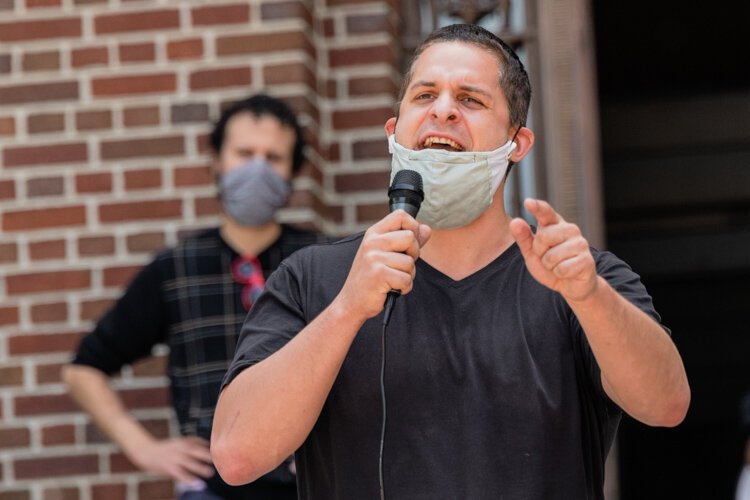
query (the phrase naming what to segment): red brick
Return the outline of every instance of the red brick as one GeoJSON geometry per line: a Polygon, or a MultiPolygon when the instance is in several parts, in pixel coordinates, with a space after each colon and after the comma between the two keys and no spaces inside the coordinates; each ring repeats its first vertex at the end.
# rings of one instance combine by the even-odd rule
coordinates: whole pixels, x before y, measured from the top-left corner
{"type": "Polygon", "coordinates": [[[29,244],[29,255],[33,261],[65,258],[66,254],[66,244],[65,240],[49,240],[45,241],[33,242],[29,244]]]}
{"type": "Polygon", "coordinates": [[[0,23],[0,42],[23,41],[58,38],[63,38],[80,37],[82,32],[81,23],[81,19],[77,17],[73,18],[58,18],[51,19],[44,19],[25,21],[14,20],[9,22],[4,22],[0,23]]]}
{"type": "Polygon", "coordinates": [[[15,119],[12,117],[0,117],[0,136],[12,136],[16,134],[15,119]]]}
{"type": "Polygon", "coordinates": [[[381,158],[390,158],[387,142],[384,138],[376,140],[366,140],[354,142],[352,146],[352,155],[354,160],[363,160],[381,158]]]}
{"type": "Polygon", "coordinates": [[[355,65],[365,65],[381,63],[385,63],[396,66],[396,57],[392,47],[385,45],[379,45],[381,46],[338,49],[333,49],[329,51],[329,63],[332,68],[355,65]]]}
{"type": "Polygon", "coordinates": [[[31,318],[33,323],[42,323],[67,321],[68,317],[68,305],[64,302],[58,302],[54,303],[38,304],[31,306],[31,318]]]}
{"type": "Polygon", "coordinates": [[[141,270],[142,266],[118,266],[116,267],[111,267],[103,269],[103,285],[107,287],[120,287],[128,284],[137,273],[137,272],[141,270]]]}
{"type": "MultiPolygon", "coordinates": [[[[12,199],[16,197],[15,186],[15,182],[12,180],[6,180],[4,181],[0,181],[0,200],[8,199],[12,199]]],[[[0,262],[2,259],[0,256],[0,262]]]]}
{"type": "Polygon", "coordinates": [[[114,303],[114,299],[98,299],[100,300],[82,301],[80,305],[80,321],[94,321],[100,319],[107,310],[112,307],[114,303]]]}
{"type": "MultiPolygon", "coordinates": [[[[18,247],[16,243],[0,243],[0,263],[4,263],[15,262],[18,256],[18,247]]],[[[0,324],[2,324],[2,320],[0,319],[0,324]]],[[[0,314],[0,318],[3,316],[0,314]]]]}
{"type": "Polygon", "coordinates": [[[71,476],[75,476],[87,474],[95,474],[99,472],[98,456],[94,454],[82,455],[56,457],[44,457],[24,459],[15,459],[13,463],[14,476],[18,479],[39,479],[52,477],[71,476]]]}
{"type": "Polygon", "coordinates": [[[373,172],[350,174],[341,174],[336,176],[334,182],[336,192],[345,192],[369,190],[387,189],[390,178],[390,173],[386,171],[381,172],[373,172]]]}
{"type": "Polygon", "coordinates": [[[126,500],[127,488],[126,484],[94,484],[91,488],[91,500],[126,500]]]}
{"type": "Polygon", "coordinates": [[[393,110],[388,107],[357,110],[334,111],[332,115],[332,122],[334,130],[350,129],[363,127],[382,126],[390,117],[394,116],[393,110]]]}
{"type": "Polygon", "coordinates": [[[105,47],[86,47],[88,48],[73,49],[71,53],[71,62],[73,67],[77,68],[98,65],[107,65],[109,57],[108,54],[108,49],[105,47]]]}
{"type": "Polygon", "coordinates": [[[130,127],[151,125],[155,125],[159,124],[160,119],[158,106],[143,106],[141,107],[126,108],[123,113],[123,121],[125,126],[130,127]]]}
{"type": "Polygon", "coordinates": [[[73,350],[78,343],[79,333],[63,333],[41,334],[33,334],[25,333],[20,335],[10,336],[8,339],[8,346],[10,355],[19,355],[62,352],[69,352],[73,350]]]}
{"type": "Polygon", "coordinates": [[[273,1],[261,4],[261,18],[266,21],[271,20],[291,18],[300,18],[311,22],[311,16],[310,12],[304,4],[298,0],[290,1],[283,1],[273,0],[273,1]]]}
{"type": "Polygon", "coordinates": [[[24,427],[11,427],[7,428],[0,428],[0,449],[26,447],[30,445],[30,432],[28,428],[24,427]]]}
{"type": "Polygon", "coordinates": [[[22,386],[24,382],[24,370],[22,366],[0,366],[0,387],[22,386]]]}
{"type": "Polygon", "coordinates": [[[358,222],[374,222],[379,220],[386,216],[389,212],[388,203],[384,201],[383,203],[360,205],[356,207],[356,216],[358,222]]]}
{"type": "Polygon", "coordinates": [[[23,210],[14,212],[7,211],[2,214],[2,230],[9,231],[28,230],[57,227],[66,226],[80,226],[86,224],[86,215],[84,206],[73,206],[69,207],[58,207],[42,209],[23,210]]]}
{"type": "MultiPolygon", "coordinates": [[[[123,453],[114,453],[110,455],[110,460],[109,467],[112,473],[122,473],[137,472],[138,470],[123,453]]],[[[150,497],[140,496],[137,498],[150,498],[150,497]]]]}
{"type": "Polygon", "coordinates": [[[169,60],[182,60],[195,59],[201,57],[204,51],[203,42],[201,38],[192,38],[194,39],[189,39],[167,42],[167,56],[169,60]]]}
{"type": "Polygon", "coordinates": [[[11,72],[11,54],[0,54],[0,74],[6,74],[11,72]]]}
{"type": "Polygon", "coordinates": [[[133,410],[133,409],[154,408],[163,407],[169,404],[169,390],[165,387],[158,387],[154,388],[143,388],[122,390],[118,391],[119,395],[122,399],[128,409],[133,410]]]}
{"type": "Polygon", "coordinates": [[[78,488],[72,487],[65,487],[53,486],[44,490],[43,495],[43,500],[80,500],[80,493],[78,488]]]}
{"type": "Polygon", "coordinates": [[[164,355],[160,355],[158,356],[151,356],[143,359],[132,365],[133,375],[139,377],[160,377],[165,375],[167,371],[168,356],[164,355]]]}
{"type": "Polygon", "coordinates": [[[16,396],[14,399],[15,412],[17,416],[24,416],[54,414],[65,413],[71,413],[79,411],[79,407],[73,402],[67,394],[62,394],[40,395],[35,395],[16,396]]]}
{"type": "Polygon", "coordinates": [[[65,143],[63,144],[11,147],[3,150],[3,159],[5,167],[13,167],[46,164],[84,162],[88,160],[88,153],[86,143],[65,143]]]}
{"type": "Polygon", "coordinates": [[[132,44],[121,44],[119,48],[119,58],[121,62],[135,62],[154,61],[156,56],[155,47],[154,43],[136,43],[132,44]]]}
{"type": "Polygon", "coordinates": [[[27,195],[31,198],[46,196],[55,196],[64,194],[64,179],[61,177],[47,177],[43,178],[28,179],[26,189],[27,195]]]}
{"type": "Polygon", "coordinates": [[[127,95],[136,95],[156,93],[172,92],[176,90],[176,77],[174,73],[162,73],[156,74],[109,77],[92,78],[92,94],[96,97],[127,95]]]}
{"type": "Polygon", "coordinates": [[[182,204],[181,200],[174,200],[143,201],[107,204],[102,204],[99,208],[99,218],[102,223],[111,223],[127,221],[158,219],[178,218],[182,216],[182,204]]]}
{"type": "Polygon", "coordinates": [[[31,72],[33,71],[56,70],[60,68],[60,53],[56,51],[48,51],[46,52],[25,53],[22,59],[22,67],[23,71],[31,72]]]}
{"type": "Polygon", "coordinates": [[[184,139],[180,136],[170,136],[166,137],[102,141],[101,146],[101,155],[103,159],[120,159],[140,157],[146,157],[150,158],[160,156],[180,155],[184,153],[184,139]]]}
{"type": "Polygon", "coordinates": [[[368,77],[366,78],[353,78],[349,80],[348,87],[349,94],[353,96],[370,95],[385,94],[393,97],[397,96],[398,88],[394,82],[390,77],[368,77]]]}
{"type": "Polygon", "coordinates": [[[171,500],[174,495],[174,487],[172,481],[160,479],[162,480],[150,480],[139,483],[138,488],[138,498],[146,498],[152,500],[171,500]]]}
{"type": "Polygon", "coordinates": [[[314,52],[307,37],[302,32],[296,31],[291,32],[277,32],[248,35],[243,35],[219,37],[216,41],[216,51],[218,56],[231,55],[265,53],[276,51],[299,49],[303,49],[310,53],[314,52]]]}
{"type": "Polygon", "coordinates": [[[175,9],[168,9],[121,14],[105,14],[95,17],[94,22],[95,33],[99,34],[112,33],[118,33],[136,31],[161,30],[173,28],[179,28],[180,23],[179,16],[179,11],[175,9]]]}
{"type": "Polygon", "coordinates": [[[363,34],[389,32],[393,27],[389,21],[387,14],[366,14],[364,15],[351,15],[346,18],[346,22],[347,32],[350,34],[363,34]]]}
{"type": "Polygon", "coordinates": [[[4,307],[0,307],[0,326],[17,324],[19,320],[19,312],[17,307],[13,306],[8,306],[4,307]]]}
{"type": "Polygon", "coordinates": [[[250,21],[250,12],[249,5],[245,4],[229,4],[197,7],[192,9],[191,14],[192,24],[195,26],[201,26],[223,24],[227,24],[244,23],[250,21]]]}
{"type": "Polygon", "coordinates": [[[128,171],[124,172],[125,190],[139,190],[160,188],[162,185],[162,173],[160,169],[145,169],[141,170],[128,171]]]}
{"type": "Polygon", "coordinates": [[[41,429],[42,444],[45,446],[50,446],[70,444],[75,444],[75,426],[70,424],[60,424],[58,425],[54,425],[46,426],[41,429]]]}
{"type": "Polygon", "coordinates": [[[112,113],[108,110],[95,110],[91,111],[80,111],[76,113],[76,128],[80,131],[87,130],[108,129],[112,127],[112,113]]]}
{"type": "Polygon", "coordinates": [[[214,182],[214,178],[209,167],[207,166],[197,166],[193,167],[179,167],[174,170],[174,183],[176,187],[191,186],[200,186],[209,185],[214,182]]]}
{"type": "Polygon", "coordinates": [[[33,273],[10,275],[6,277],[7,294],[12,295],[63,290],[82,289],[91,287],[91,278],[90,271],[86,270],[65,270],[63,271],[57,271],[33,273]]]}
{"type": "Polygon", "coordinates": [[[198,90],[220,88],[235,86],[242,86],[249,85],[252,80],[251,71],[249,67],[241,67],[237,68],[226,68],[210,70],[203,70],[195,71],[190,74],[190,90],[198,90]]]}
{"type": "Polygon", "coordinates": [[[186,103],[184,104],[175,104],[171,106],[171,123],[175,124],[195,122],[206,123],[209,119],[209,112],[208,105],[203,103],[186,103]]]}
{"type": "Polygon", "coordinates": [[[76,100],[79,98],[78,85],[78,81],[58,81],[53,83],[44,83],[15,85],[0,87],[0,101],[4,104],[18,104],[34,102],[70,100],[76,100]]]}
{"type": "MultiPolygon", "coordinates": [[[[0,500],[31,500],[31,492],[28,490],[4,490],[0,492],[0,500]]],[[[0,480],[2,477],[0,474],[0,480]]]]}
{"type": "Polygon", "coordinates": [[[81,256],[91,256],[112,255],[115,251],[115,239],[111,236],[94,236],[90,237],[81,237],[78,241],[78,254],[81,256]]]}
{"type": "Polygon", "coordinates": [[[109,173],[94,173],[92,174],[83,174],[77,175],[75,179],[76,189],[77,193],[86,193],[111,192],[112,188],[112,175],[109,173]]]}
{"type": "Polygon", "coordinates": [[[166,239],[164,233],[153,232],[149,233],[141,233],[127,236],[126,243],[128,252],[136,253],[143,252],[150,252],[164,247],[166,243],[166,239]]]}
{"type": "Polygon", "coordinates": [[[40,364],[36,366],[36,380],[38,384],[55,384],[61,382],[61,369],[67,363],[52,363],[50,364],[40,364]]]}
{"type": "Polygon", "coordinates": [[[49,132],[56,132],[64,130],[65,118],[64,113],[45,113],[43,114],[29,115],[27,122],[27,131],[31,134],[35,134],[49,132]]]}
{"type": "Polygon", "coordinates": [[[331,38],[335,36],[335,22],[333,18],[328,17],[323,20],[322,28],[324,37],[331,38]]]}
{"type": "Polygon", "coordinates": [[[61,6],[61,0],[26,0],[26,4],[27,8],[35,8],[46,7],[61,6]]]}
{"type": "Polygon", "coordinates": [[[196,147],[199,153],[203,155],[203,154],[207,154],[212,151],[209,142],[210,137],[208,133],[204,133],[196,135],[195,140],[196,147]]]}
{"type": "Polygon", "coordinates": [[[222,213],[222,209],[221,205],[214,195],[211,197],[196,197],[194,204],[194,208],[196,216],[204,216],[217,215],[222,213]]]}
{"type": "Polygon", "coordinates": [[[291,83],[304,83],[311,87],[315,87],[315,76],[305,63],[286,63],[288,64],[272,65],[266,66],[263,71],[264,75],[264,84],[267,85],[291,83]]]}

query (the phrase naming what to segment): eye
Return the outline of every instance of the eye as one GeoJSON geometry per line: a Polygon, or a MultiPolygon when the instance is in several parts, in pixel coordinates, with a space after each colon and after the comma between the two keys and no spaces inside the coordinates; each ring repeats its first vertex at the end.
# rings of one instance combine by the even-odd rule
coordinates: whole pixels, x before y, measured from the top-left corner
{"type": "Polygon", "coordinates": [[[476,98],[471,96],[465,96],[461,98],[460,97],[460,101],[465,104],[471,106],[478,107],[482,107],[484,106],[483,102],[476,98]]]}
{"type": "Polygon", "coordinates": [[[433,95],[429,93],[420,93],[422,94],[418,94],[415,96],[415,100],[428,100],[433,98],[433,95]]]}

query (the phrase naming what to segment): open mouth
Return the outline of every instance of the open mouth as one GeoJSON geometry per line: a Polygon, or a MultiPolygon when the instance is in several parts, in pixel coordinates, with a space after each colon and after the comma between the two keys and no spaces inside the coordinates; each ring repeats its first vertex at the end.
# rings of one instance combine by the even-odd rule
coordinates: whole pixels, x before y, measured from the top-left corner
{"type": "Polygon", "coordinates": [[[422,145],[423,149],[440,149],[450,151],[462,151],[465,149],[463,147],[454,141],[448,138],[442,137],[428,136],[424,141],[422,145]]]}

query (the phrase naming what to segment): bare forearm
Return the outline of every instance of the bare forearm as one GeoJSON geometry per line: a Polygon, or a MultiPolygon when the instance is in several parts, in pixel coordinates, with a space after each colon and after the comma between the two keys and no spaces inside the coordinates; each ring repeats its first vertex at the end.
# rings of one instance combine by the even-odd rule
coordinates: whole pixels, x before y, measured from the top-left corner
{"type": "Polygon", "coordinates": [[[656,322],[613,290],[603,278],[599,277],[596,291],[582,302],[569,302],[582,326],[602,372],[602,382],[608,395],[631,416],[649,425],[673,426],[683,421],[690,399],[690,391],[681,357],[669,336],[656,322]]]}
{"type": "Polygon", "coordinates": [[[325,310],[284,347],[268,358],[242,372],[225,388],[220,397],[215,415],[211,446],[212,458],[223,478],[231,484],[244,484],[271,470],[300,446],[314,425],[353,340],[363,321],[355,318],[334,303],[325,310]]]}
{"type": "Polygon", "coordinates": [[[96,425],[111,439],[126,449],[130,446],[139,446],[154,439],[146,429],[127,412],[121,399],[109,383],[109,378],[99,370],[87,366],[75,365],[68,365],[63,368],[63,378],[73,399],[89,414],[96,425]]]}

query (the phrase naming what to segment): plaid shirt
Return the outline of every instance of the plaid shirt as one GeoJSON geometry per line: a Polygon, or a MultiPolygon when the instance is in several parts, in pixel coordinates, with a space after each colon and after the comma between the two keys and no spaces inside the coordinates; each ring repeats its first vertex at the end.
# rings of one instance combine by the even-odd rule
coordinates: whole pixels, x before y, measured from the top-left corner
{"type": "MultiPolygon", "coordinates": [[[[237,338],[246,314],[241,298],[242,284],[235,282],[231,272],[232,262],[240,256],[220,237],[218,227],[183,240],[177,247],[162,252],[136,276],[119,301],[100,321],[92,332],[83,338],[73,362],[94,367],[108,374],[116,373],[124,366],[149,355],[156,344],[167,344],[170,350],[168,365],[172,402],[183,435],[195,435],[208,438],[222,379],[233,357],[237,338]]],[[[283,225],[282,233],[278,240],[258,256],[266,278],[289,255],[308,244],[325,241],[322,236],[283,225]]]]}

